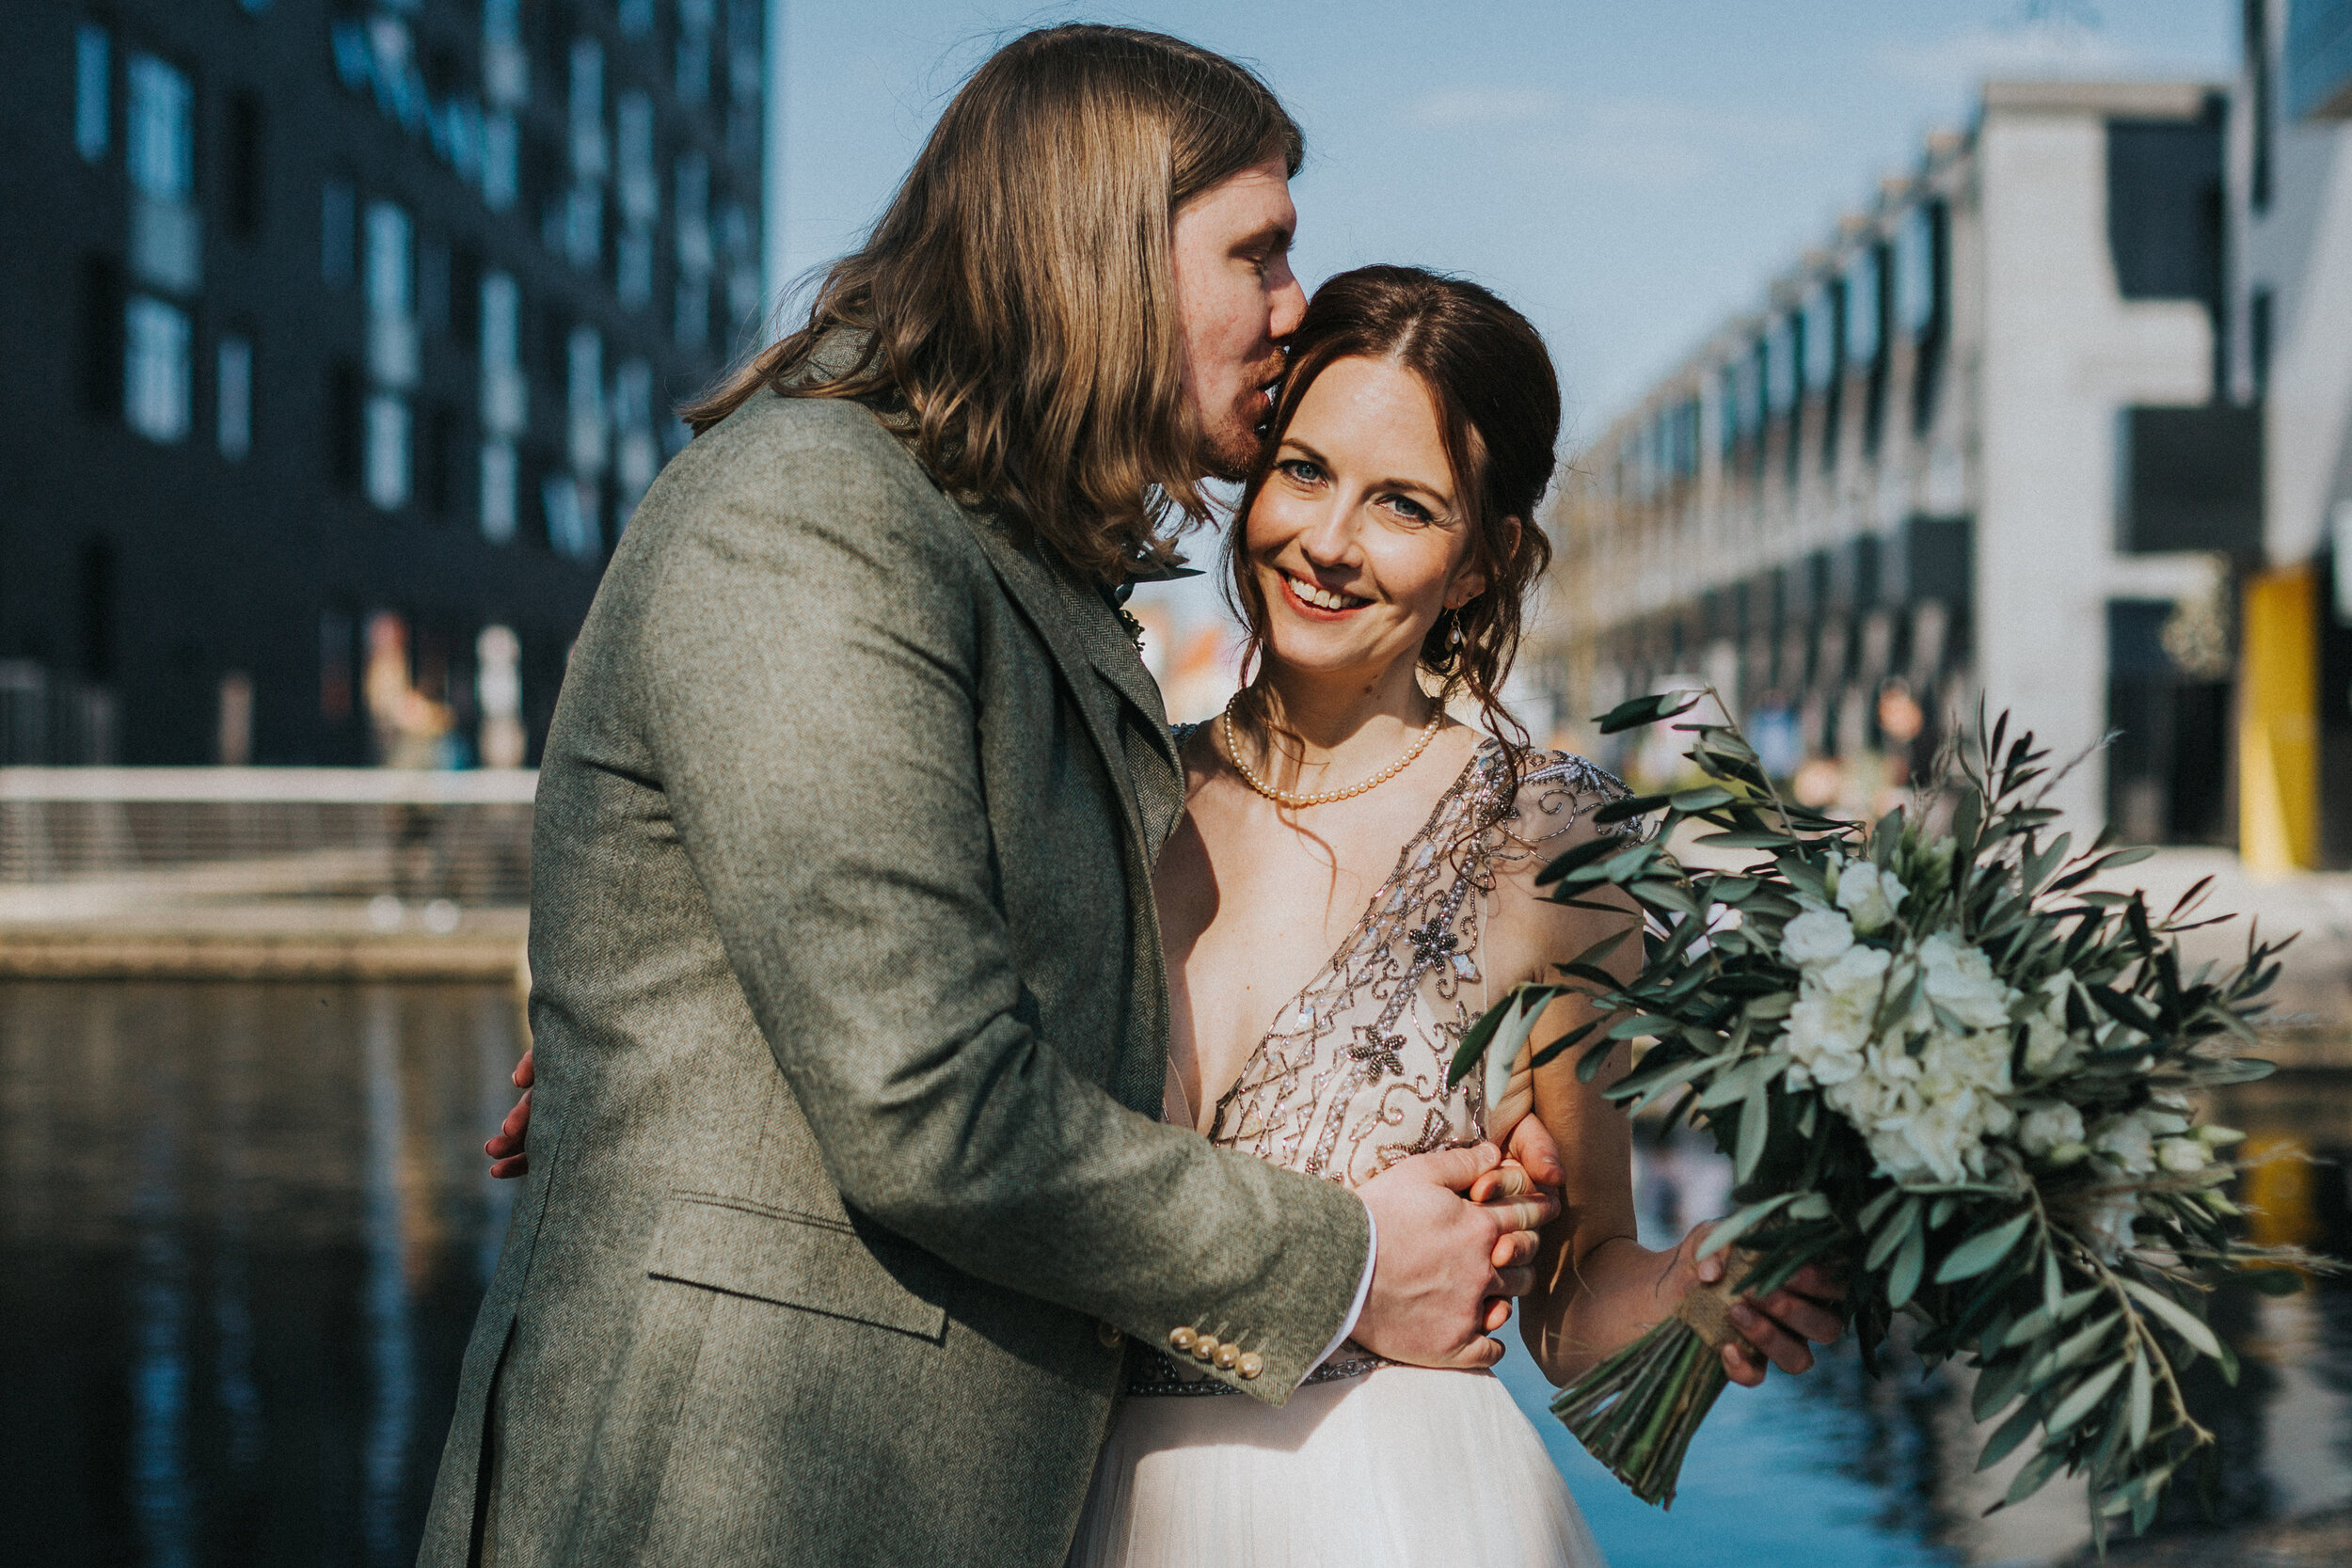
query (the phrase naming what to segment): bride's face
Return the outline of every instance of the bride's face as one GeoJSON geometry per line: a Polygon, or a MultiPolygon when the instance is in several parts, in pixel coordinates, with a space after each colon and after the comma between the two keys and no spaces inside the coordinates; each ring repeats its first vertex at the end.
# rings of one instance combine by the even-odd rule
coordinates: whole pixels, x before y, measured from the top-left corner
{"type": "Polygon", "coordinates": [[[1440,613],[1473,599],[1485,587],[1483,574],[1463,569],[1470,541],[1432,396],[1419,377],[1387,361],[1351,357],[1332,362],[1305,392],[1247,518],[1244,544],[1266,612],[1264,646],[1269,658],[1293,672],[1377,679],[1404,658],[1409,667],[1440,613]]]}

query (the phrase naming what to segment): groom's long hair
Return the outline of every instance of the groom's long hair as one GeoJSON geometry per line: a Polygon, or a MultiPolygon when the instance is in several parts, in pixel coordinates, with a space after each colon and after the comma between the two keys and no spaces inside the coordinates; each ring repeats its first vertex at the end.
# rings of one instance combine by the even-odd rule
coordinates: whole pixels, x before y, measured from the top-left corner
{"type": "Polygon", "coordinates": [[[1300,132],[1263,82],[1237,63],[1164,35],[1099,24],[1033,31],[992,55],[958,92],[864,245],[825,271],[805,324],[739,368],[682,413],[699,435],[761,389],[861,401],[898,427],[937,482],[961,502],[997,508],[1081,572],[1110,583],[1169,560],[1171,514],[1205,519],[1203,436],[1186,398],[1170,250],[1171,219],[1178,205],[1232,175],[1279,156],[1295,175],[1303,156],[1300,132]]]}

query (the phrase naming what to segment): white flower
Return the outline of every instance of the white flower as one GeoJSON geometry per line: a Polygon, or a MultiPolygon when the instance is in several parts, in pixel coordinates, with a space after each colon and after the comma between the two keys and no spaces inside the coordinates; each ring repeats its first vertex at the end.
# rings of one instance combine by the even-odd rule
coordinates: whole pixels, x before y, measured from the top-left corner
{"type": "Polygon", "coordinates": [[[2026,1070],[2039,1076],[2051,1076],[2070,1069],[2080,1054],[2080,1043],[2058,1022],[2054,1022],[2044,1014],[2035,1014],[2028,1019],[2025,1064],[2026,1070]]]}
{"type": "Polygon", "coordinates": [[[2085,1131],[2079,1111],[2073,1104],[2059,1103],[2032,1103],[2018,1122],[2017,1144],[2029,1156],[2046,1156],[2060,1146],[2082,1143],[2085,1131]]]}
{"type": "Polygon", "coordinates": [[[2157,1161],[2163,1169],[2176,1174],[2193,1175],[2202,1171],[2208,1163],[2207,1145],[2193,1137],[2167,1138],[2157,1146],[2157,1161]]]}
{"type": "Polygon", "coordinates": [[[1832,961],[1809,966],[1802,981],[1798,1000],[1790,1009],[1786,1043],[1803,1074],[1796,1086],[1838,1085],[1862,1070],[1874,1016],[1883,991],[1890,957],[1883,950],[1852,944],[1832,961]]]}
{"type": "Polygon", "coordinates": [[[2134,1243],[2133,1222],[2138,1212],[2138,1196],[2136,1191],[2126,1189],[2106,1196],[2092,1212],[2089,1222],[2093,1248],[2103,1259],[2111,1261],[2125,1248],[2134,1243]]]}
{"type": "Polygon", "coordinates": [[[1894,874],[1866,861],[1849,862],[1839,872],[1836,903],[1850,914],[1853,929],[1867,934],[1878,930],[1891,922],[1907,891],[1894,874]]]}
{"type": "Polygon", "coordinates": [[[2128,1175],[2147,1175],[2155,1168],[2155,1156],[2149,1126],[2140,1114],[2109,1117],[2100,1124],[2091,1142],[2093,1150],[2109,1158],[2128,1175]]]}
{"type": "Polygon", "coordinates": [[[1782,951],[1788,961],[1800,967],[1835,960],[1853,945],[1853,928],[1846,916],[1827,910],[1807,911],[1789,921],[1783,933],[1782,951]]]}
{"type": "Polygon", "coordinates": [[[1975,1029],[1998,1029],[2008,1024],[2010,1005],[2016,993],[1994,974],[1985,954],[1947,932],[1937,931],[1920,942],[1919,957],[1925,974],[1925,990],[1928,996],[1965,1025],[1975,1029]]]}

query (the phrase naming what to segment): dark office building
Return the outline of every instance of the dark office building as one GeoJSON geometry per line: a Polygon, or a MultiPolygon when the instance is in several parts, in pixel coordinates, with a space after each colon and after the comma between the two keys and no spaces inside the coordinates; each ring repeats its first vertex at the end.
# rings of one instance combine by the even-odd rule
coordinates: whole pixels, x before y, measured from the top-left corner
{"type": "Polygon", "coordinates": [[[714,373],[758,317],[763,0],[49,0],[0,8],[0,38],[16,81],[0,166],[0,763],[430,764],[536,756],[571,640],[633,504],[686,434],[669,410],[714,373]]]}

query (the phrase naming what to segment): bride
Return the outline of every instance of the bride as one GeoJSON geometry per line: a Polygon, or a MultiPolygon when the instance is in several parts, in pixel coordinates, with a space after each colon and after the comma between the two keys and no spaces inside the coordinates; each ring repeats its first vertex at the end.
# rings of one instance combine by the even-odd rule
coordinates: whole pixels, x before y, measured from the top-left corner
{"type": "MultiPolygon", "coordinates": [[[[1628,1121],[1599,1092],[1627,1064],[1580,1084],[1572,1052],[1531,1073],[1522,1063],[1500,1105],[1486,1105],[1480,1072],[1449,1089],[1445,1069],[1468,1023],[1518,982],[1540,977],[1630,920],[1549,903],[1533,882],[1545,861],[1598,831],[1590,814],[1624,787],[1581,758],[1531,749],[1499,698],[1549,546],[1531,519],[1554,469],[1560,395],[1543,341],[1522,316],[1479,286],[1402,267],[1367,267],[1331,278],[1312,297],[1226,556],[1256,675],[1216,721],[1180,727],[1188,811],[1155,871],[1172,1006],[1165,1117],[1227,1147],[1354,1187],[1406,1155],[1484,1138],[1503,1143],[1521,1116],[1537,1116],[1563,1153],[1564,1168],[1531,1173],[1562,1192],[1563,1211],[1537,1243],[1520,1332],[1544,1374],[1563,1384],[1671,1313],[1692,1285],[1721,1277],[1721,1259],[1693,1260],[1704,1226],[1664,1253],[1635,1241],[1628,1121]],[[1476,708],[1486,735],[1448,716],[1448,704],[1476,708]]],[[[1599,1565],[1601,1556],[1540,1439],[1490,1371],[1407,1368],[1343,1344],[1279,1409],[1239,1396],[1197,1370],[1248,1325],[1203,1324],[1167,1352],[1137,1347],[1079,1526],[1071,1568],[1204,1568],[1599,1565]]],[[[1752,1387],[1770,1363],[1799,1373],[1838,1331],[1835,1283],[1809,1269],[1762,1301],[1735,1304],[1726,1371],[1752,1387]]],[[[501,1176],[520,1172],[528,1096],[488,1148],[501,1176]]],[[[1573,999],[1545,1015],[1531,1053],[1581,1021],[1573,999]]],[[[1507,1164],[1485,1180],[1507,1187],[1526,1178],[1507,1164]]]]}
{"type": "MultiPolygon", "coordinates": [[[[1246,488],[1227,558],[1256,676],[1216,721],[1180,728],[1189,809],[1155,872],[1172,997],[1166,1119],[1285,1166],[1355,1185],[1407,1154],[1507,1132],[1532,1108],[1565,1155],[1564,1213],[1543,1235],[1520,1331],[1547,1377],[1563,1384],[1670,1313],[1692,1284],[1720,1277],[1720,1260],[1692,1261],[1700,1230],[1668,1254],[1635,1242],[1628,1122],[1598,1092],[1626,1064],[1581,1085],[1567,1053],[1486,1106],[1478,1072],[1449,1090],[1445,1069],[1468,1023],[1518,982],[1541,977],[1628,921],[1550,903],[1533,885],[1543,862],[1597,831],[1589,813],[1624,789],[1581,758],[1529,750],[1500,701],[1529,594],[1550,553],[1531,517],[1553,470],[1560,398],[1544,343],[1524,318],[1480,287],[1411,269],[1372,266],[1334,277],[1318,290],[1296,334],[1262,466],[1246,488]],[[1447,717],[1448,701],[1476,707],[1490,736],[1447,717]]],[[[1598,1564],[1599,1553],[1539,1438],[1492,1374],[1388,1365],[1345,1345],[1279,1410],[1239,1397],[1156,1351],[1136,1357],[1070,1559],[1086,1568],[1259,1564],[1598,1564]]],[[[1762,1382],[1766,1358],[1794,1373],[1838,1330],[1830,1281],[1809,1273],[1760,1303],[1738,1305],[1726,1370],[1745,1386],[1762,1382]]],[[[1552,1008],[1533,1042],[1535,1049],[1580,1022],[1581,1000],[1552,1008]]]]}

